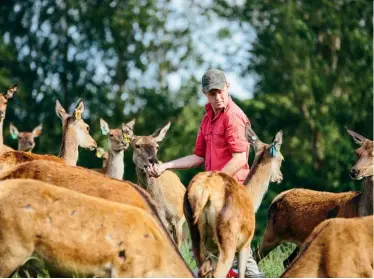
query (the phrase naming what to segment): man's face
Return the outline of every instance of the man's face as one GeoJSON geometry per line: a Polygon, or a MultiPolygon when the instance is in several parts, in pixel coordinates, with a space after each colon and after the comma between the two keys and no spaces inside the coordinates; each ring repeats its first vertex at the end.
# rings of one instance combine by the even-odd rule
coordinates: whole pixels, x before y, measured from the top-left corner
{"type": "Polygon", "coordinates": [[[229,85],[227,82],[223,90],[217,89],[213,89],[208,92],[205,92],[203,89],[204,94],[207,96],[209,104],[212,106],[213,110],[215,113],[222,109],[226,107],[229,101],[229,97],[228,92],[229,85]]]}

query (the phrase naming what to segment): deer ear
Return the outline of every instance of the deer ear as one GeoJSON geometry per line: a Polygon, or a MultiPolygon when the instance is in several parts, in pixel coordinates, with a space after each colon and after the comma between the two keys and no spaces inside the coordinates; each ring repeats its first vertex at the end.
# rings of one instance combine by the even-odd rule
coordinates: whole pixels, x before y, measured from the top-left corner
{"type": "Polygon", "coordinates": [[[164,127],[156,130],[152,135],[152,136],[156,142],[159,142],[163,140],[166,135],[167,132],[170,127],[171,122],[169,121],[164,127]]]}
{"type": "Polygon", "coordinates": [[[19,131],[18,130],[11,122],[9,127],[10,131],[10,134],[12,138],[13,140],[14,138],[14,140],[18,138],[19,131]]]}
{"type": "Polygon", "coordinates": [[[38,126],[33,129],[32,133],[34,137],[37,137],[41,135],[42,131],[42,124],[39,124],[38,126]]]}
{"type": "Polygon", "coordinates": [[[359,134],[351,130],[346,127],[347,132],[351,135],[356,143],[361,145],[366,139],[366,138],[359,134]]]}
{"type": "Polygon", "coordinates": [[[109,130],[109,126],[107,122],[101,118],[100,119],[100,125],[101,131],[103,135],[107,135],[108,134],[110,129],[109,130]]]}
{"type": "Polygon", "coordinates": [[[13,97],[17,91],[18,89],[18,85],[16,84],[14,84],[11,88],[10,87],[4,95],[5,98],[9,99],[13,97]]]}
{"type": "Polygon", "coordinates": [[[85,108],[84,103],[84,101],[82,100],[80,100],[75,109],[73,113],[73,115],[76,120],[80,120],[82,118],[82,114],[83,114],[85,108]]]}
{"type": "Polygon", "coordinates": [[[63,120],[64,120],[69,117],[69,116],[66,112],[64,108],[63,108],[58,100],[56,100],[56,104],[55,109],[57,116],[63,120]]]}
{"type": "Polygon", "coordinates": [[[283,132],[281,129],[276,135],[273,141],[273,146],[274,144],[277,150],[278,151],[279,151],[282,144],[283,138],[283,132]]]}
{"type": "Polygon", "coordinates": [[[133,130],[136,120],[137,119],[132,119],[130,122],[126,123],[126,127],[127,126],[133,130]]]}

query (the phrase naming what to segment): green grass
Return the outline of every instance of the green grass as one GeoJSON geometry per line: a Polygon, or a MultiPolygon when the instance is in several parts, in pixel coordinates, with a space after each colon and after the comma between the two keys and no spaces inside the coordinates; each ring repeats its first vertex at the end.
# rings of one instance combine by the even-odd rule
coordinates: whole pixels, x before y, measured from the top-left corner
{"type": "MultiPolygon", "coordinates": [[[[288,244],[282,244],[274,250],[265,258],[261,262],[259,266],[261,271],[265,272],[265,276],[268,278],[277,278],[282,274],[284,270],[283,266],[283,262],[294,249],[296,245],[288,244]]],[[[49,272],[45,266],[44,262],[40,258],[36,257],[30,257],[23,266],[16,270],[12,277],[15,278],[49,278],[51,277],[49,272]]],[[[181,249],[181,253],[184,259],[188,265],[192,270],[196,270],[196,263],[192,254],[190,251],[191,241],[188,236],[183,243],[181,249]]],[[[74,277],[80,277],[82,276],[74,275],[74,277]]]]}

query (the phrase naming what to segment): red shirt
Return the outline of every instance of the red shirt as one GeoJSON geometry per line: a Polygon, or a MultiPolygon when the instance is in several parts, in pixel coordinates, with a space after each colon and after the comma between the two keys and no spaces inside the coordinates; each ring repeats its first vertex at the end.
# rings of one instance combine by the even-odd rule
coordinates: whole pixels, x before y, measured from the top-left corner
{"type": "MultiPolygon", "coordinates": [[[[232,158],[232,153],[237,153],[246,152],[246,157],[248,162],[249,144],[245,137],[245,125],[249,120],[241,109],[230,98],[227,107],[214,115],[213,110],[210,104],[206,104],[206,113],[201,123],[197,138],[194,152],[197,156],[204,157],[205,169],[206,171],[215,170],[221,170],[232,158]]],[[[238,182],[243,183],[249,172],[249,165],[247,163],[235,173],[234,177],[238,182]]]]}

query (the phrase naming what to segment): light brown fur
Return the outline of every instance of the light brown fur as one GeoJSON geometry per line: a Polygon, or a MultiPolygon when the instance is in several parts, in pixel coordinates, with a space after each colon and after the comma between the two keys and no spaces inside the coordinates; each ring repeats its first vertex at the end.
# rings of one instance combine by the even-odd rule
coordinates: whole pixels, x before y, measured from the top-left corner
{"type": "Polygon", "coordinates": [[[364,277],[373,279],[373,216],[366,217],[348,219],[340,218],[327,220],[319,224],[313,231],[302,246],[301,251],[299,255],[288,269],[284,273],[281,277],[286,278],[308,277],[311,278],[324,278],[328,277],[337,278],[341,277],[358,278],[364,277]]]}
{"type": "Polygon", "coordinates": [[[171,171],[165,171],[159,178],[150,177],[143,169],[150,164],[157,162],[158,142],[162,141],[168,130],[170,125],[170,121],[166,126],[161,129],[158,129],[152,136],[136,136],[132,142],[134,150],[133,156],[133,160],[136,166],[138,184],[148,191],[153,199],[154,199],[162,219],[170,234],[179,248],[181,247],[183,234],[183,226],[185,219],[183,212],[183,198],[186,191],[185,187],[175,173],[171,171]]]}
{"type": "MultiPolygon", "coordinates": [[[[373,141],[367,140],[361,136],[360,141],[361,147],[355,151],[358,155],[358,160],[356,164],[352,169],[356,170],[360,178],[367,177],[364,184],[364,188],[362,192],[352,192],[338,193],[322,192],[305,189],[292,189],[279,194],[273,201],[269,208],[268,215],[268,223],[258,252],[255,252],[255,256],[258,262],[282,242],[290,242],[300,246],[319,223],[329,218],[336,217],[353,218],[353,217],[373,215],[373,141]]],[[[285,261],[286,266],[296,254],[296,252],[285,261]]],[[[359,135],[353,132],[357,138],[359,135]]]]}
{"type": "Polygon", "coordinates": [[[39,255],[56,274],[72,277],[77,275],[81,277],[91,276],[96,277],[192,277],[190,271],[178,254],[173,244],[162,231],[153,217],[143,210],[134,206],[116,203],[74,192],[60,187],[56,187],[39,181],[18,179],[0,182],[0,277],[9,277],[30,255],[39,255]]]}
{"type": "Polygon", "coordinates": [[[246,138],[255,147],[256,156],[250,172],[245,182],[245,186],[239,183],[230,175],[220,172],[202,172],[194,177],[187,188],[187,200],[185,204],[185,214],[191,230],[193,245],[193,251],[199,267],[199,276],[226,277],[234,259],[235,253],[239,252],[239,276],[244,278],[245,267],[255,229],[255,213],[261,202],[270,182],[279,182],[283,179],[280,168],[283,157],[279,150],[282,142],[282,132],[278,133],[272,145],[265,144],[261,142],[251,129],[249,124],[246,124],[246,138]],[[276,150],[276,156],[272,157],[269,150],[273,146],[276,150]],[[219,257],[217,264],[215,258],[219,257]]]}

